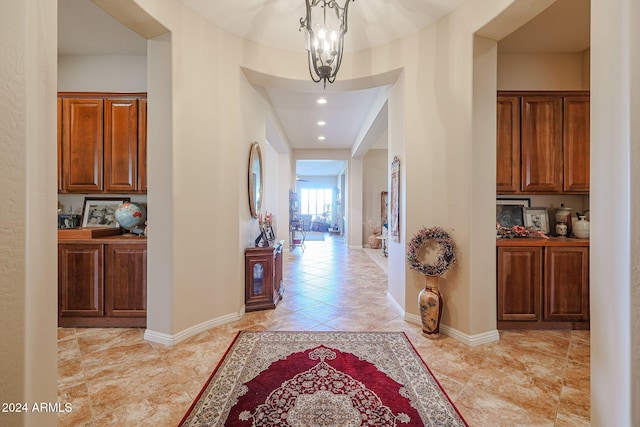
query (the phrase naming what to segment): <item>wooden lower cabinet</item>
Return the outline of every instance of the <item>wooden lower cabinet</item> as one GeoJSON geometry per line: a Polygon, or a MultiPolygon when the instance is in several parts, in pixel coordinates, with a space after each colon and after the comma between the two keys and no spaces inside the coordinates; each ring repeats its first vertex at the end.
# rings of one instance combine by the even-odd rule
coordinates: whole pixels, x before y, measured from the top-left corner
{"type": "Polygon", "coordinates": [[[269,309],[274,309],[283,296],[284,290],[284,286],[282,276],[282,257],[283,241],[279,241],[274,246],[254,248],[247,248],[245,251],[245,311],[253,311],[269,309]]]}
{"type": "Polygon", "coordinates": [[[588,248],[580,247],[550,247],[545,249],[545,258],[544,262],[545,268],[544,293],[545,297],[544,320],[553,321],[585,321],[589,319],[589,259],[588,248]]]}
{"type": "Polygon", "coordinates": [[[497,250],[497,317],[499,329],[555,329],[560,328],[589,329],[589,246],[554,245],[550,246],[539,245],[533,246],[499,246],[497,250]]]}
{"type": "Polygon", "coordinates": [[[146,256],[147,252],[146,243],[99,243],[88,241],[87,242],[59,243],[58,256],[59,268],[58,291],[58,325],[64,327],[146,327],[146,291],[147,273],[146,256]]]}
{"type": "Polygon", "coordinates": [[[59,244],[58,258],[59,262],[59,289],[58,298],[59,314],[59,326],[66,326],[60,324],[63,320],[68,320],[76,318],[101,318],[104,314],[104,273],[103,260],[104,256],[103,245],[99,244],[59,244]]]}
{"type": "Polygon", "coordinates": [[[536,247],[518,247],[514,248],[498,248],[498,272],[497,276],[498,290],[498,320],[531,321],[538,321],[541,317],[541,306],[542,248],[536,247]]]}
{"type": "Polygon", "coordinates": [[[105,312],[108,317],[146,317],[146,286],[140,286],[147,283],[147,251],[146,244],[133,244],[129,245],[105,245],[105,312]]]}

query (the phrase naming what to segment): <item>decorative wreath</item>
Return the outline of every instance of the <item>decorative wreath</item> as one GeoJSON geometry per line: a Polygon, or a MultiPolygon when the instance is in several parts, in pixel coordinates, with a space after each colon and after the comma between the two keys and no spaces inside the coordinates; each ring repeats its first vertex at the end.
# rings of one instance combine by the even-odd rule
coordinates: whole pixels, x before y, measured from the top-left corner
{"type": "Polygon", "coordinates": [[[447,272],[451,266],[456,261],[455,252],[455,245],[449,234],[445,230],[440,227],[427,228],[423,227],[413,236],[408,245],[407,260],[410,268],[419,272],[425,275],[434,276],[441,276],[447,272]],[[435,240],[439,246],[437,263],[433,264],[422,263],[418,255],[419,250],[430,240],[435,240]]]}

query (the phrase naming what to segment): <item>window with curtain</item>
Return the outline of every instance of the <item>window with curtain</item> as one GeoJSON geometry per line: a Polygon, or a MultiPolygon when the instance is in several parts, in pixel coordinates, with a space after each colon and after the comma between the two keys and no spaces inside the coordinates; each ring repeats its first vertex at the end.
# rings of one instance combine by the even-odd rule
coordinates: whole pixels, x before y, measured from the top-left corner
{"type": "Polygon", "coordinates": [[[317,215],[320,216],[326,213],[330,214],[332,209],[333,193],[332,189],[318,189],[304,188],[300,190],[300,204],[301,214],[317,215]]]}

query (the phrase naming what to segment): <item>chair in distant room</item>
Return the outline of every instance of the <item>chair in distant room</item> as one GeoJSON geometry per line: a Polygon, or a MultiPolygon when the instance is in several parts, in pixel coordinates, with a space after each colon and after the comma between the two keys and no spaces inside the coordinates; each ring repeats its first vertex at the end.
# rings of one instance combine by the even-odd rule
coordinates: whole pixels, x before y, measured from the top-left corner
{"type": "Polygon", "coordinates": [[[303,231],[311,231],[312,227],[312,215],[308,214],[303,214],[305,215],[301,215],[302,227],[303,231]]]}

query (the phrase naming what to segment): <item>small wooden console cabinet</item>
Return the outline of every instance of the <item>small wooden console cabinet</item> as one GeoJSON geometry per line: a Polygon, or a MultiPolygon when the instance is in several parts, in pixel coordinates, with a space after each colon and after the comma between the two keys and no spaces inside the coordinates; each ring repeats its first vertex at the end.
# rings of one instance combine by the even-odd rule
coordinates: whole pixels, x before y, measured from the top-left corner
{"type": "Polygon", "coordinates": [[[274,309],[283,296],[284,290],[284,286],[282,276],[282,252],[284,241],[276,241],[273,246],[253,248],[247,248],[245,251],[245,311],[253,311],[269,309],[274,309]]]}

